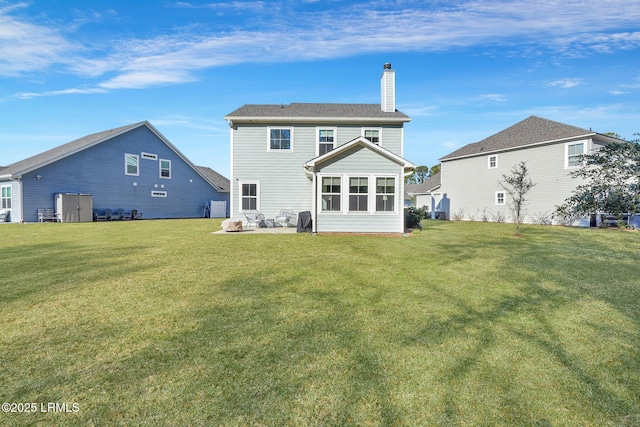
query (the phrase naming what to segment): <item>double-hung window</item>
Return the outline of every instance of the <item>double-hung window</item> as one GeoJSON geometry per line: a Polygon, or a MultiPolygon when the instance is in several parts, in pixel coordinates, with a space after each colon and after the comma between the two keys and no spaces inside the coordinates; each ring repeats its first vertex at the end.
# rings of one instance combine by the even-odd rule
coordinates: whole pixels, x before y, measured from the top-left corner
{"type": "Polygon", "coordinates": [[[490,169],[497,168],[498,166],[498,155],[491,155],[489,156],[488,157],[488,168],[490,169]]]}
{"type": "Polygon", "coordinates": [[[318,155],[322,155],[334,149],[335,145],[336,129],[334,128],[318,128],[317,131],[318,155]]]}
{"type": "Polygon", "coordinates": [[[164,159],[160,159],[159,163],[160,173],[160,178],[164,178],[169,179],[171,178],[171,161],[169,160],[164,159]]]}
{"type": "Polygon", "coordinates": [[[501,191],[496,191],[495,196],[495,205],[499,206],[504,205],[505,205],[505,192],[501,191]]]}
{"type": "Polygon", "coordinates": [[[581,156],[585,153],[585,145],[582,141],[581,143],[569,144],[566,145],[566,167],[571,168],[578,167],[582,165],[582,160],[581,156]]]}
{"type": "Polygon", "coordinates": [[[321,191],[322,203],[322,211],[341,211],[341,177],[322,177],[321,191]]]}
{"type": "Polygon", "coordinates": [[[139,155],[125,153],[125,174],[128,175],[139,176],[139,155]]]}
{"type": "Polygon", "coordinates": [[[380,144],[381,136],[381,129],[377,128],[363,128],[362,131],[362,135],[371,142],[378,145],[380,144]]]}
{"type": "Polygon", "coordinates": [[[12,187],[10,186],[2,186],[0,190],[0,208],[3,209],[11,209],[12,207],[12,187]]]}
{"type": "Polygon", "coordinates": [[[384,212],[395,211],[395,197],[396,189],[394,177],[376,177],[376,212],[384,212]]]}
{"type": "Polygon", "coordinates": [[[258,197],[258,183],[241,183],[241,210],[259,210],[258,197]]]}
{"type": "Polygon", "coordinates": [[[268,151],[291,151],[293,147],[293,142],[292,140],[293,132],[292,128],[282,128],[268,127],[269,142],[268,151]]]}
{"type": "Polygon", "coordinates": [[[368,186],[368,177],[349,177],[349,211],[368,211],[368,195],[369,191],[368,186]]]}

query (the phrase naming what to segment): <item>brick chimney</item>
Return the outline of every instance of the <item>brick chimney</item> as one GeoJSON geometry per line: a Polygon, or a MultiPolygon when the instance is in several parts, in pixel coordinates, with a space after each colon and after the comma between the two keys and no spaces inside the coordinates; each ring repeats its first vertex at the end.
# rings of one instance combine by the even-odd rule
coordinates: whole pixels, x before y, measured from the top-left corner
{"type": "Polygon", "coordinates": [[[395,99],[395,72],[391,68],[391,63],[384,63],[384,70],[381,79],[381,107],[382,111],[387,112],[396,112],[395,99]]]}

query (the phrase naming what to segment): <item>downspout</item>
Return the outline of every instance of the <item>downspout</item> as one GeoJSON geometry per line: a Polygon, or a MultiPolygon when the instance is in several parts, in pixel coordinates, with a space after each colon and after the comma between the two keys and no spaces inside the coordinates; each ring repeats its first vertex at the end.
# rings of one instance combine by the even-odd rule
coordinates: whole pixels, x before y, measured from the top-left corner
{"type": "Polygon", "coordinates": [[[314,169],[313,173],[312,186],[313,184],[312,199],[312,235],[316,235],[317,231],[317,220],[316,222],[317,214],[317,175],[314,169]]]}
{"type": "Polygon", "coordinates": [[[230,130],[230,185],[229,192],[230,190],[229,199],[229,217],[233,219],[234,203],[235,184],[234,173],[234,146],[233,142],[234,140],[233,135],[234,125],[232,119],[227,120],[230,130]]]}

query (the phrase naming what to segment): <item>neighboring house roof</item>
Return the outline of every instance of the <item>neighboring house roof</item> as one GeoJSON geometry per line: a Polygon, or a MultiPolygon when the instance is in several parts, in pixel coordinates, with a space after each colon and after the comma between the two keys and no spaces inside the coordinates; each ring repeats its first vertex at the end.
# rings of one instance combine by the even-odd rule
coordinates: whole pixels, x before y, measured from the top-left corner
{"type": "Polygon", "coordinates": [[[10,175],[14,177],[18,177],[24,174],[49,164],[90,147],[111,137],[124,133],[145,123],[144,122],[133,124],[105,131],[88,135],[20,161],[13,163],[2,170],[2,175],[10,175]]]}
{"type": "MultiPolygon", "coordinates": [[[[170,148],[218,191],[222,191],[220,187],[190,161],[172,144],[147,121],[140,122],[88,135],[28,158],[9,165],[0,171],[0,177],[14,178],[18,178],[25,174],[67,157],[117,136],[142,126],[146,126],[150,130],[170,148]]],[[[229,187],[227,184],[227,192],[229,187]]]]}
{"type": "Polygon", "coordinates": [[[201,166],[197,166],[200,171],[208,177],[210,181],[214,183],[220,188],[219,192],[224,192],[228,193],[230,190],[230,180],[208,167],[201,166]]]}
{"type": "Polygon", "coordinates": [[[441,185],[441,176],[440,171],[430,177],[422,183],[418,184],[409,184],[405,186],[406,192],[411,196],[419,194],[428,194],[432,191],[438,189],[441,185]]]}
{"type": "Polygon", "coordinates": [[[378,145],[371,142],[367,139],[363,137],[359,137],[341,145],[330,151],[324,154],[305,162],[304,168],[311,172],[315,171],[317,165],[339,155],[357,145],[360,145],[373,151],[403,166],[405,172],[409,172],[416,168],[414,164],[390,151],[378,145]]]}
{"type": "Polygon", "coordinates": [[[411,120],[408,116],[399,111],[389,112],[383,112],[379,104],[348,104],[326,103],[293,103],[289,104],[246,104],[226,116],[225,120],[238,121],[272,122],[285,121],[297,122],[326,120],[330,121],[377,122],[385,121],[396,122],[407,122],[411,120]]]}
{"type": "Polygon", "coordinates": [[[524,147],[526,146],[543,144],[581,137],[590,137],[597,136],[612,141],[616,139],[592,131],[542,118],[535,116],[530,117],[481,141],[467,145],[441,158],[442,161],[451,160],[464,157],[468,157],[524,147]]]}

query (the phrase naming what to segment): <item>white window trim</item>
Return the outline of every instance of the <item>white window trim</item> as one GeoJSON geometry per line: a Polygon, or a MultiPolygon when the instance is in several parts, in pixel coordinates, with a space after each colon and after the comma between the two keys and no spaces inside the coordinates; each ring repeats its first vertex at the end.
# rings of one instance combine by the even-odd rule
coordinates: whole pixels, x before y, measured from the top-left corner
{"type": "Polygon", "coordinates": [[[167,191],[163,191],[153,190],[151,192],[151,197],[158,198],[166,198],[167,196],[167,191]]]}
{"type": "Polygon", "coordinates": [[[13,207],[13,190],[12,185],[8,184],[10,185],[0,185],[0,209],[8,209],[10,212],[13,207]],[[8,197],[2,197],[2,189],[3,189],[7,187],[10,191],[11,195],[8,197]],[[8,200],[11,207],[5,208],[2,207],[2,200],[6,200],[4,199],[8,200]]]}
{"type": "Polygon", "coordinates": [[[141,152],[141,158],[149,160],[152,160],[157,161],[158,159],[158,155],[156,154],[145,152],[141,152]]]}
{"type": "Polygon", "coordinates": [[[140,174],[140,159],[138,155],[136,154],[129,153],[125,153],[124,156],[125,175],[132,176],[139,176],[140,174]],[[131,173],[128,172],[128,167],[127,160],[128,156],[135,157],[137,165],[137,171],[135,174],[131,173]]]}
{"type": "Polygon", "coordinates": [[[361,130],[361,135],[363,138],[367,138],[365,136],[365,131],[368,130],[374,130],[378,131],[379,138],[379,142],[377,145],[383,146],[383,135],[382,128],[380,127],[362,127],[361,130]]]}
{"type": "Polygon", "coordinates": [[[487,165],[488,169],[496,169],[498,166],[498,155],[496,154],[492,154],[494,155],[488,155],[487,160],[487,165]],[[495,158],[495,166],[491,166],[491,158],[495,158]]]}
{"type": "Polygon", "coordinates": [[[583,150],[582,154],[585,155],[587,151],[587,141],[576,141],[574,142],[566,143],[565,145],[564,158],[564,165],[565,169],[576,169],[581,167],[583,165],[570,166],[569,163],[569,147],[574,145],[583,144],[583,150]]]}
{"type": "Polygon", "coordinates": [[[395,199],[394,204],[394,209],[391,211],[376,211],[377,201],[377,197],[376,184],[374,181],[373,194],[373,204],[372,208],[373,212],[377,215],[397,215],[400,202],[404,208],[404,198],[399,195],[400,184],[399,179],[400,179],[399,175],[387,174],[376,174],[372,175],[374,179],[381,178],[394,178],[394,195],[393,193],[395,199]]]}
{"type": "Polygon", "coordinates": [[[287,126],[267,126],[267,152],[278,152],[289,153],[294,151],[294,128],[287,126]],[[288,129],[290,132],[290,149],[271,149],[270,138],[272,128],[273,129],[288,129]]]}
{"type": "Polygon", "coordinates": [[[320,141],[320,130],[333,130],[333,137],[334,139],[333,144],[333,148],[334,150],[337,146],[337,138],[338,128],[336,127],[324,127],[320,126],[322,127],[316,127],[316,156],[320,156],[319,147],[321,142],[320,141]]]}
{"type": "Polygon", "coordinates": [[[317,197],[318,215],[342,215],[357,216],[368,215],[389,216],[398,215],[401,198],[399,195],[400,185],[400,175],[396,174],[345,173],[330,173],[319,173],[317,176],[317,197]],[[322,203],[322,177],[341,177],[341,190],[340,197],[341,209],[337,211],[324,211],[321,209],[322,203]],[[361,178],[368,177],[368,199],[367,201],[368,211],[349,211],[349,180],[356,177],[361,178]],[[376,178],[394,178],[394,210],[390,211],[376,211],[376,200],[377,196],[376,187],[376,178]]]}
{"type": "MultiPolygon", "coordinates": [[[[349,214],[359,214],[372,213],[371,198],[372,185],[371,184],[372,175],[366,174],[355,174],[353,175],[349,175],[347,179],[349,180],[347,183],[346,194],[347,202],[349,206],[346,207],[349,214]],[[353,178],[367,178],[367,194],[366,192],[367,200],[367,210],[350,210],[350,195],[363,195],[363,193],[350,193],[350,180],[353,178]]],[[[376,187],[373,187],[374,192],[376,187]]]]}
{"type": "MultiPolygon", "coordinates": [[[[343,174],[329,173],[324,174],[318,174],[317,185],[317,198],[318,214],[322,215],[326,215],[345,214],[345,208],[344,183],[347,176],[343,174]],[[336,178],[340,178],[340,210],[322,210],[322,197],[324,193],[322,191],[322,182],[323,178],[329,178],[327,177],[336,178]]],[[[335,194],[333,193],[326,193],[329,194],[335,194]]]]}
{"type": "Polygon", "coordinates": [[[495,192],[495,197],[494,201],[496,206],[505,206],[506,204],[506,192],[502,190],[500,190],[495,192]],[[502,200],[503,198],[503,202],[501,203],[499,203],[499,199],[498,195],[501,194],[503,195],[502,200]]]}
{"type": "Polygon", "coordinates": [[[159,172],[158,170],[159,176],[159,178],[164,179],[171,179],[172,177],[172,164],[171,160],[167,159],[164,159],[160,158],[158,163],[159,167],[159,172]],[[168,162],[169,164],[169,176],[167,177],[162,176],[162,170],[163,170],[162,166],[162,162],[168,162]]]}
{"type": "Polygon", "coordinates": [[[254,180],[247,180],[245,181],[239,181],[238,192],[238,211],[240,214],[244,210],[242,206],[243,195],[242,194],[242,189],[243,185],[248,184],[256,184],[256,210],[260,211],[261,207],[260,186],[260,181],[254,180]]]}

